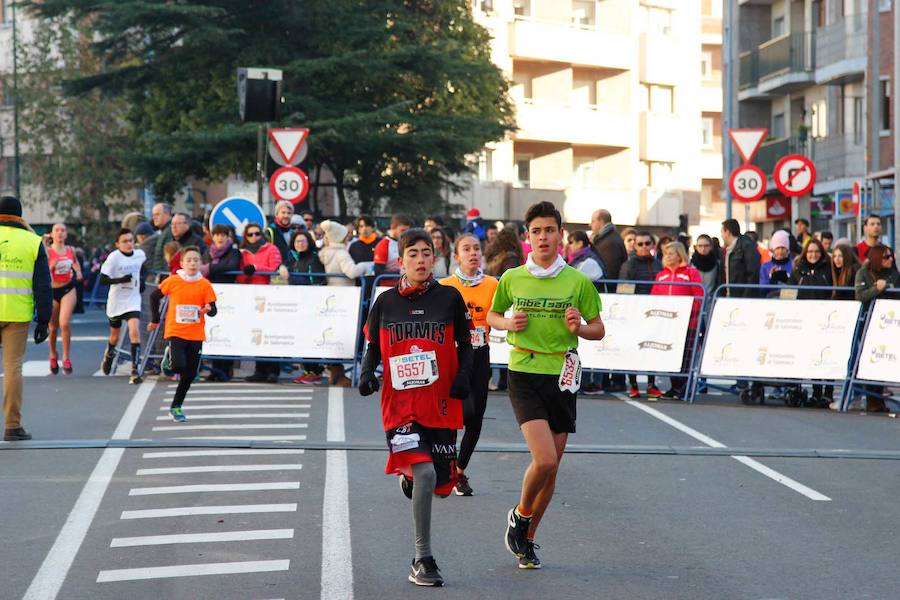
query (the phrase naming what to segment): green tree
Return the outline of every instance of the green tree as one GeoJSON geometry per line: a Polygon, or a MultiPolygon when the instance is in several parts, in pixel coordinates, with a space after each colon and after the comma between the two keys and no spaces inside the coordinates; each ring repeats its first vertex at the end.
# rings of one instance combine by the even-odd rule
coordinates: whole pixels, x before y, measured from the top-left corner
{"type": "Polygon", "coordinates": [[[238,66],[263,66],[283,69],[286,102],[281,126],[309,126],[311,171],[322,165],[335,173],[342,214],[346,213],[348,200],[355,197],[361,210],[404,209],[418,214],[443,206],[442,189],[456,189],[455,176],[469,172],[468,158],[487,142],[500,139],[515,125],[503,75],[490,60],[489,34],[475,23],[465,0],[339,0],[303,2],[292,0],[184,0],[180,2],[137,0],[98,3],[81,0],[42,0],[31,8],[43,16],[69,15],[92,22],[98,36],[96,50],[106,66],[103,72],[73,81],[70,92],[100,91],[128,98],[134,148],[130,163],[165,197],[180,189],[187,178],[216,179],[234,172],[252,179],[255,161],[256,125],[238,123],[235,80],[238,66]]]}

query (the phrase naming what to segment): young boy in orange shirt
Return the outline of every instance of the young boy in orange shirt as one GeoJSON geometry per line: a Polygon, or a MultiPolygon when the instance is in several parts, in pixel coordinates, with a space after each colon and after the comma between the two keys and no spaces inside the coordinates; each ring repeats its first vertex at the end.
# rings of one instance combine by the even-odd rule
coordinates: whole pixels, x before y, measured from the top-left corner
{"type": "Polygon", "coordinates": [[[210,282],[200,274],[201,255],[197,246],[187,246],[181,250],[181,268],[173,276],[167,277],[151,295],[150,300],[152,320],[148,325],[149,332],[158,329],[160,321],[160,304],[164,295],[169,297],[165,323],[164,336],[168,341],[173,371],[181,375],[169,413],[176,422],[184,422],[186,418],[182,410],[183,401],[198,371],[200,365],[202,344],[205,339],[205,314],[211,317],[217,314],[215,293],[210,282]]]}

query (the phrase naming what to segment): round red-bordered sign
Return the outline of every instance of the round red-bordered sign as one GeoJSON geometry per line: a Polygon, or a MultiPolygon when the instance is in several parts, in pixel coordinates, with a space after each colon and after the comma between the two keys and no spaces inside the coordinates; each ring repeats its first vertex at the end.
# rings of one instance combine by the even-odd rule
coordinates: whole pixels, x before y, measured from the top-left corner
{"type": "Polygon", "coordinates": [[[309,191],[309,184],[308,177],[304,171],[298,168],[291,166],[284,166],[275,171],[270,180],[269,185],[270,191],[273,196],[279,200],[284,200],[289,201],[295,204],[301,202],[307,195],[309,191]]]}
{"type": "Polygon", "coordinates": [[[733,171],[729,179],[729,187],[732,197],[742,202],[751,202],[756,201],[762,198],[766,191],[766,175],[761,169],[751,164],[746,164],[738,167],[733,171]]]}
{"type": "Polygon", "coordinates": [[[799,154],[792,154],[784,157],[776,163],[773,174],[774,181],[778,189],[786,196],[798,197],[810,193],[814,187],[817,175],[813,162],[808,158],[799,154]]]}

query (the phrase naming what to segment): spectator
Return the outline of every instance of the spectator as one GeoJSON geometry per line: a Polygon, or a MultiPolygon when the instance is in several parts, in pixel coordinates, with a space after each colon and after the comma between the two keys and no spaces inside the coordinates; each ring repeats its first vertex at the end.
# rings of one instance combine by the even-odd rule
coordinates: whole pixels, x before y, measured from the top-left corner
{"type": "MultiPolygon", "coordinates": [[[[211,229],[211,243],[203,254],[200,273],[212,283],[221,283],[230,284],[236,282],[236,273],[240,271],[242,258],[241,253],[234,244],[233,231],[228,225],[218,224],[211,229]]],[[[207,377],[207,381],[229,381],[233,376],[233,361],[227,360],[213,360],[211,364],[212,368],[211,374],[207,377]]]]}
{"type": "Polygon", "coordinates": [[[525,262],[520,242],[514,230],[509,228],[504,228],[498,232],[496,240],[487,247],[485,254],[485,272],[489,275],[498,279],[506,270],[520,266],[525,262]]]}
{"type": "Polygon", "coordinates": [[[593,213],[591,221],[591,238],[594,251],[606,266],[604,279],[618,279],[622,265],[628,258],[628,253],[623,241],[612,222],[611,214],[606,209],[600,209],[593,213]]]}
{"type": "MultiPolygon", "coordinates": [[[[760,267],[759,280],[759,284],[766,286],[771,284],[784,285],[788,284],[793,268],[793,262],[789,252],[790,244],[790,237],[786,231],[781,230],[775,232],[772,236],[770,242],[771,259],[760,267]]],[[[770,289],[766,292],[774,291],[770,289]]]]}
{"type": "MultiPolygon", "coordinates": [[[[398,248],[398,240],[413,224],[411,219],[403,214],[394,214],[391,219],[388,235],[379,241],[375,248],[373,258],[375,275],[389,274],[400,275],[400,264],[398,248]]],[[[327,267],[328,261],[323,260],[327,267]]]]}
{"type": "Polygon", "coordinates": [[[477,208],[473,208],[466,213],[466,224],[464,228],[464,233],[469,233],[474,234],[483,243],[486,239],[486,232],[482,221],[480,212],[477,208]]]}
{"type": "MultiPolygon", "coordinates": [[[[699,312],[704,291],[703,287],[684,285],[671,285],[671,282],[678,282],[704,284],[699,271],[688,263],[687,251],[681,242],[671,242],[664,247],[662,260],[663,268],[656,276],[656,281],[651,290],[651,295],[688,296],[693,296],[697,298],[693,303],[689,323],[689,328],[684,349],[682,371],[686,373],[689,369],[692,353],[692,347],[690,342],[694,337],[697,328],[699,312]]],[[[662,396],[668,399],[680,399],[684,398],[687,376],[670,376],[670,388],[662,396]]],[[[648,396],[650,391],[648,385],[648,396]]]]}
{"type": "Polygon", "coordinates": [[[151,218],[154,227],[159,234],[154,246],[152,254],[147,254],[152,257],[150,268],[152,271],[161,272],[169,272],[169,265],[164,256],[164,248],[167,243],[173,240],[170,224],[173,218],[173,209],[171,205],[166,203],[158,203],[152,207],[151,218]]]}
{"type": "Polygon", "coordinates": [[[356,221],[357,237],[349,246],[348,250],[355,263],[374,261],[374,251],[377,245],[382,239],[377,233],[374,219],[368,215],[361,215],[356,221]]]}
{"type": "MultiPolygon", "coordinates": [[[[654,281],[661,268],[652,255],[653,241],[652,235],[645,231],[638,231],[635,235],[635,254],[629,257],[622,267],[619,278],[623,280],[640,281],[654,281]]],[[[658,398],[663,393],[655,386],[655,376],[648,374],[647,395],[652,399],[658,398]]],[[[635,374],[628,374],[629,398],[639,398],[640,394],[637,383],[637,378],[635,374]]],[[[649,294],[653,288],[650,284],[637,284],[634,294],[649,294]]]]}
{"type": "Polygon", "coordinates": [[[281,255],[281,262],[286,264],[291,250],[290,241],[293,233],[292,222],[292,218],[294,215],[293,203],[283,200],[277,203],[275,209],[275,215],[273,223],[266,228],[265,235],[267,240],[275,245],[281,255]]]}
{"type": "Polygon", "coordinates": [[[164,258],[168,266],[169,274],[175,274],[180,267],[180,255],[181,245],[176,241],[171,241],[166,243],[163,250],[164,258]]]}
{"type": "MultiPolygon", "coordinates": [[[[794,221],[795,229],[795,235],[800,248],[801,249],[805,248],[806,243],[813,237],[809,231],[810,224],[808,220],[804,218],[799,218],[794,221]]],[[[800,254],[799,250],[794,253],[800,254]]]]}
{"type": "MultiPolygon", "coordinates": [[[[856,252],[848,243],[834,246],[831,257],[832,277],[832,282],[835,287],[840,287],[853,288],[855,284],[855,277],[861,265],[856,252]]],[[[854,300],[854,292],[846,290],[835,290],[832,297],[835,299],[850,300],[854,300]]]]}
{"type": "Polygon", "coordinates": [[[827,230],[819,233],[819,238],[822,242],[825,248],[826,252],[830,254],[833,246],[834,236],[832,232],[827,230]]]}
{"type": "MultiPolygon", "coordinates": [[[[760,269],[760,257],[755,243],[745,235],[741,235],[739,222],[735,219],[729,219],[722,222],[721,234],[725,247],[725,255],[723,263],[725,274],[725,283],[730,284],[758,284],[760,269]]],[[[754,297],[753,291],[748,289],[732,289],[727,292],[729,297],[754,297]]]]}
{"type": "Polygon", "coordinates": [[[864,240],[859,242],[856,246],[860,262],[866,261],[870,249],[880,244],[880,239],[882,232],[882,227],[881,218],[876,215],[869,215],[866,219],[864,225],[864,240]]]}
{"type": "Polygon", "coordinates": [[[765,246],[760,240],[758,233],[755,231],[747,231],[746,233],[747,237],[751,239],[756,245],[760,258],[760,264],[763,264],[771,260],[771,256],[768,250],[765,246]]]}
{"type": "Polygon", "coordinates": [[[301,214],[304,223],[307,231],[313,232],[315,228],[315,216],[313,212],[308,210],[304,210],[301,214]]]}
{"type": "Polygon", "coordinates": [[[201,255],[206,249],[206,245],[201,235],[193,231],[191,219],[186,213],[178,212],[171,218],[170,225],[173,240],[178,242],[182,248],[190,246],[196,246],[200,249],[201,255]]]}
{"type": "MultiPolygon", "coordinates": [[[[827,254],[820,240],[810,237],[807,241],[802,254],[796,259],[789,280],[790,284],[804,287],[811,286],[832,287],[831,265],[827,254]]],[[[833,294],[831,290],[811,290],[805,291],[801,290],[797,296],[802,299],[829,299],[833,294]]]]}
{"type": "Polygon", "coordinates": [[[436,226],[430,230],[431,239],[434,244],[435,258],[433,274],[436,279],[441,279],[447,277],[455,268],[451,269],[452,255],[451,243],[445,230],[442,227],[436,226]]]}
{"type": "Polygon", "coordinates": [[[496,238],[499,231],[497,223],[490,223],[485,227],[486,235],[486,239],[483,245],[485,246],[493,242],[496,238]]]}
{"type": "Polygon", "coordinates": [[[424,221],[424,228],[427,232],[431,233],[433,229],[438,228],[445,228],[445,224],[443,218],[437,215],[429,215],[424,221]]]}
{"type": "Polygon", "coordinates": [[[153,226],[149,222],[143,221],[138,223],[135,229],[135,234],[136,244],[141,245],[155,234],[153,226]]]}
{"type": "Polygon", "coordinates": [[[711,298],[722,281],[722,267],[718,255],[714,250],[712,239],[708,234],[702,234],[697,237],[697,241],[694,247],[694,251],[691,257],[691,265],[697,269],[703,281],[706,292],[711,298]]]}
{"type": "Polygon", "coordinates": [[[636,229],[631,227],[623,229],[621,236],[627,253],[629,257],[634,254],[634,248],[636,229]]]}
{"type": "Polygon", "coordinates": [[[654,258],[661,269],[662,269],[662,260],[664,252],[664,248],[673,241],[672,237],[667,235],[662,235],[656,242],[655,246],[653,250],[653,254],[654,258]]]}
{"type": "Polygon", "coordinates": [[[582,272],[591,280],[598,292],[606,290],[602,282],[603,279],[610,279],[604,260],[599,256],[590,242],[586,233],[582,231],[578,231],[568,234],[569,265],[582,272]]]}
{"type": "Polygon", "coordinates": [[[314,240],[309,232],[297,230],[293,233],[290,242],[291,249],[286,262],[280,269],[282,278],[288,280],[291,285],[325,285],[325,279],[322,274],[326,272],[324,266],[320,260],[316,249],[314,240]]]}

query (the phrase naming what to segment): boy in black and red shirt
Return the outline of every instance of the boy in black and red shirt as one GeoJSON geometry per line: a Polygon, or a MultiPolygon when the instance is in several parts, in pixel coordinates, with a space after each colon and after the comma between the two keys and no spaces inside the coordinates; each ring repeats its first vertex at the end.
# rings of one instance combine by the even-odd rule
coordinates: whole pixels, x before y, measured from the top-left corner
{"type": "Polygon", "coordinates": [[[403,271],[399,285],[378,297],[371,308],[366,327],[369,344],[361,369],[359,389],[364,397],[380,389],[374,370],[382,363],[384,371],[381,403],[382,419],[390,452],[386,468],[387,474],[398,474],[403,493],[412,499],[416,542],[415,555],[408,580],[418,585],[441,586],[443,582],[430,549],[431,494],[447,497],[456,483],[456,430],[463,428],[462,399],[468,397],[472,364],[471,321],[463,298],[455,288],[439,285],[433,277],[434,249],[430,235],[422,229],[409,230],[400,240],[398,249],[403,271]]]}

